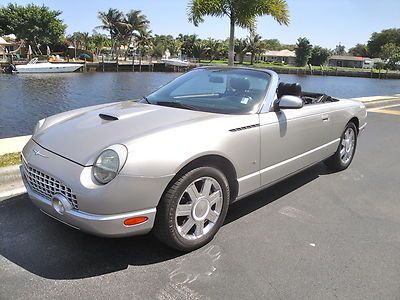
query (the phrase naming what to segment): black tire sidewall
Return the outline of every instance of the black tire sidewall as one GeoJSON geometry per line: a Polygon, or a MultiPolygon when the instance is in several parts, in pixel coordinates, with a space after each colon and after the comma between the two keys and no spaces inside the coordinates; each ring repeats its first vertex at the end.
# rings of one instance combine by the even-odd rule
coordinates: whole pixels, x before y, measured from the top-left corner
{"type": "Polygon", "coordinates": [[[358,134],[357,129],[354,123],[353,122],[349,122],[346,126],[340,138],[338,148],[336,152],[333,156],[326,160],[326,165],[332,169],[335,170],[339,171],[344,170],[348,168],[352,162],[355,155],[355,153],[357,145],[357,136],[358,134]],[[351,158],[347,163],[343,163],[342,158],[341,160],[340,152],[345,133],[346,132],[348,128],[352,128],[354,132],[355,136],[355,141],[353,149],[351,158]]]}
{"type": "Polygon", "coordinates": [[[343,133],[341,138],[339,147],[338,152],[338,156],[340,163],[343,167],[343,168],[347,168],[352,162],[353,158],[354,158],[357,145],[357,129],[354,123],[350,122],[351,123],[348,123],[343,133]],[[350,159],[347,163],[343,163],[340,156],[340,150],[342,142],[344,138],[345,132],[351,127],[354,133],[354,146],[352,152],[351,158],[350,159]]]}
{"type": "Polygon", "coordinates": [[[163,226],[168,226],[168,232],[172,243],[177,245],[173,247],[182,250],[192,250],[202,246],[210,241],[219,229],[222,226],[226,216],[229,204],[230,194],[229,185],[225,175],[220,171],[213,167],[199,167],[188,172],[175,181],[175,182],[170,188],[171,193],[167,192],[161,201],[169,201],[168,205],[165,207],[167,210],[166,215],[168,219],[166,224],[163,226]],[[216,180],[221,187],[223,196],[223,204],[220,216],[217,222],[209,232],[201,238],[194,240],[187,240],[180,235],[175,225],[175,219],[176,209],[182,195],[187,187],[196,180],[203,177],[210,177],[216,180]]]}

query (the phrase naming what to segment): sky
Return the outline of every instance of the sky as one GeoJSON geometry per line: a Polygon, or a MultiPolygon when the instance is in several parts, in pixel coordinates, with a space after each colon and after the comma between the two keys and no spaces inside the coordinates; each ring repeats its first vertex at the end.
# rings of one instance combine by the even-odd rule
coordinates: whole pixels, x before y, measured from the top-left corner
{"type": "MultiPolygon", "coordinates": [[[[313,45],[318,45],[332,49],[340,43],[348,48],[358,43],[367,43],[372,33],[389,28],[400,27],[400,0],[287,0],[289,8],[291,22],[289,26],[281,26],[269,16],[265,16],[258,19],[257,32],[265,39],[277,38],[284,44],[295,44],[298,37],[307,37],[313,45]]],[[[40,5],[44,4],[52,9],[63,11],[60,17],[68,25],[67,34],[77,31],[92,32],[94,28],[100,24],[97,15],[97,11],[105,11],[111,7],[126,12],[131,9],[140,10],[150,19],[152,34],[170,34],[176,37],[179,33],[188,34],[196,33],[200,38],[207,38],[226,39],[229,34],[229,22],[227,18],[206,18],[205,22],[196,27],[188,22],[186,11],[189,0],[99,0],[71,0],[67,1],[55,0],[0,0],[0,5],[4,5],[10,2],[20,4],[32,3],[40,5]]],[[[238,28],[236,32],[236,37],[244,37],[249,33],[245,30],[238,28]]]]}

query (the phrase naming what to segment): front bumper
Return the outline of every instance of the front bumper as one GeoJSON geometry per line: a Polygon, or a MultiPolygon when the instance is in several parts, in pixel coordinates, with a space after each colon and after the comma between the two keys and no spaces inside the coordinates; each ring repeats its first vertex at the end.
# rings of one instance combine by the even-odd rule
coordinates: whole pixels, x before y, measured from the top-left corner
{"type": "Polygon", "coordinates": [[[150,231],[153,226],[158,202],[170,179],[166,177],[132,177],[127,174],[120,174],[107,185],[98,185],[92,180],[91,167],[84,167],[66,159],[40,146],[31,139],[22,151],[23,166],[21,172],[28,194],[34,204],[40,208],[43,212],[52,217],[75,228],[95,235],[109,237],[120,237],[144,234],[150,231]],[[62,214],[53,208],[52,201],[55,195],[65,195],[67,199],[73,206],[67,206],[62,214]],[[146,222],[130,226],[124,226],[124,220],[138,216],[147,218],[146,222]]]}
{"type": "Polygon", "coordinates": [[[119,214],[109,215],[99,215],[82,212],[74,209],[66,209],[62,215],[57,212],[53,207],[51,201],[32,190],[26,179],[22,165],[20,168],[21,175],[29,196],[33,203],[49,216],[59,221],[76,229],[99,236],[108,237],[120,237],[145,234],[152,230],[156,213],[156,209],[155,208],[119,214]],[[125,226],[124,221],[129,218],[138,217],[141,216],[148,218],[146,222],[132,226],[125,226]]]}

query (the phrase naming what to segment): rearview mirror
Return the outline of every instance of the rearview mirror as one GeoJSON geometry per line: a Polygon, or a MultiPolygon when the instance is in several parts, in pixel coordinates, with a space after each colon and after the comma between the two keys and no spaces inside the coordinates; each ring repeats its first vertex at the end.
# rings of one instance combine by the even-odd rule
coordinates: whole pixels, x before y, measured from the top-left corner
{"type": "Polygon", "coordinates": [[[300,98],[296,96],[288,95],[283,95],[282,97],[276,100],[274,104],[274,108],[275,110],[284,109],[298,109],[303,107],[303,100],[300,98]]]}

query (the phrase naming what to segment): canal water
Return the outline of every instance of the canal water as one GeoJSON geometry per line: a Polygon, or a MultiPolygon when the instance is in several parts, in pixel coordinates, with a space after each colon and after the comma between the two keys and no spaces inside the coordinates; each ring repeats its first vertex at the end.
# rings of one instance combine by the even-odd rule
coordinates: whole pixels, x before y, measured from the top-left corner
{"type": "MultiPolygon", "coordinates": [[[[139,98],[149,93],[178,76],[178,73],[150,73],[146,72],[140,73],[121,73],[80,73],[58,74],[36,74],[0,75],[0,138],[31,134],[35,125],[38,120],[50,115],[69,110],[92,105],[139,98]]],[[[359,78],[311,76],[301,76],[280,74],[281,80],[287,82],[299,82],[305,91],[323,92],[333,96],[345,98],[381,95],[391,95],[400,93],[400,80],[386,80],[359,78]]]]}

